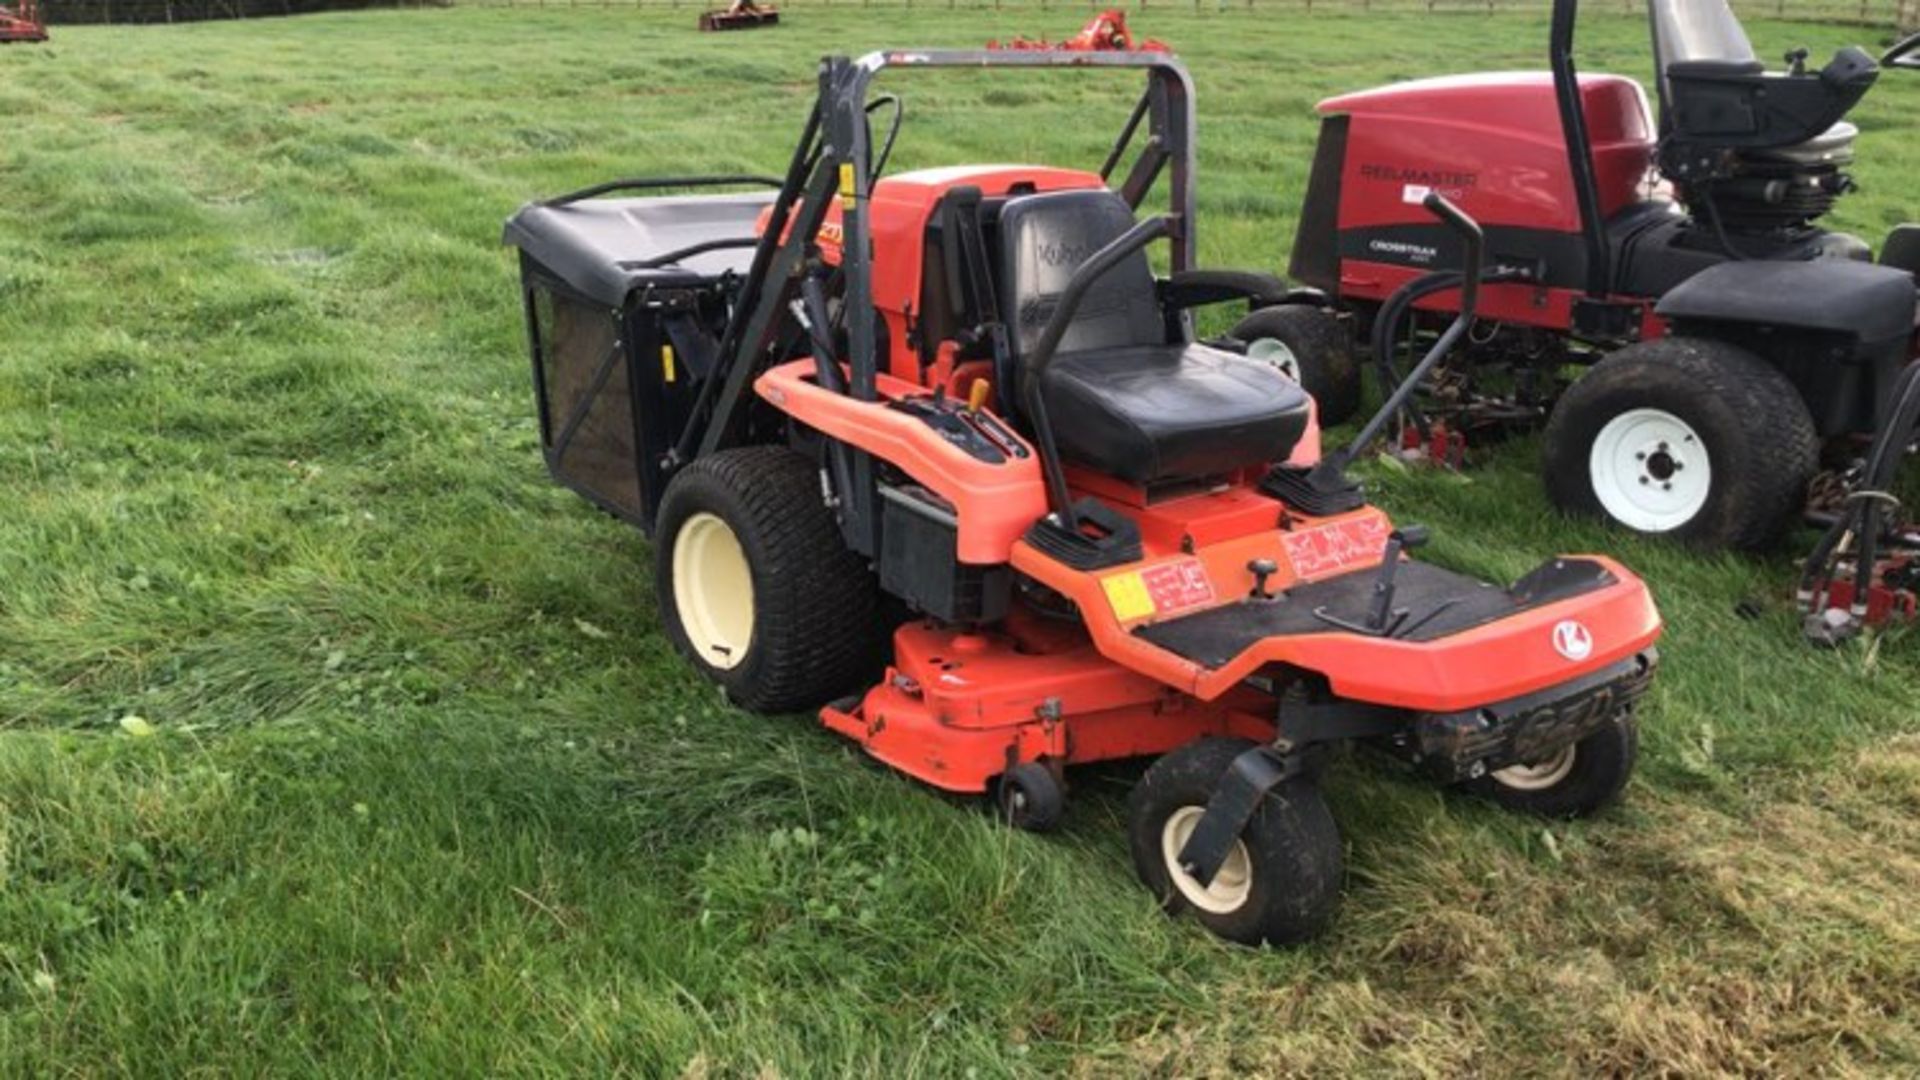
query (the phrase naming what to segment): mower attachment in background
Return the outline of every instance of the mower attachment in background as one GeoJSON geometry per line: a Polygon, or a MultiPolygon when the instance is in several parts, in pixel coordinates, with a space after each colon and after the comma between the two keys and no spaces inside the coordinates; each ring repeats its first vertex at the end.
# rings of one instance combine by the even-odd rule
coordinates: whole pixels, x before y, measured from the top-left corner
{"type": "Polygon", "coordinates": [[[1893,405],[1858,471],[1842,478],[1842,489],[1826,531],[1806,561],[1796,597],[1802,611],[1804,636],[1813,644],[1834,647],[1858,634],[1865,627],[1914,618],[1920,606],[1920,528],[1904,518],[1894,483],[1900,463],[1907,457],[1920,429],[1920,363],[1905,367],[1893,393],[1893,405]]]}
{"type": "Polygon", "coordinates": [[[1126,24],[1125,11],[1116,8],[1104,10],[1092,18],[1072,37],[1057,43],[1048,43],[1044,37],[1036,40],[1018,36],[1006,42],[995,40],[986,43],[989,50],[1092,52],[1108,51],[1123,52],[1136,51],[1170,53],[1172,48],[1158,39],[1145,39],[1137,44],[1126,24]]]}
{"type": "Polygon", "coordinates": [[[17,42],[30,43],[44,42],[48,40],[48,34],[39,16],[37,0],[22,0],[17,6],[11,7],[0,5],[0,44],[17,42]]]}
{"type": "Polygon", "coordinates": [[[780,17],[778,9],[769,5],[756,4],[751,0],[734,0],[728,7],[701,13],[697,27],[703,32],[752,29],[779,24],[780,17]]]}

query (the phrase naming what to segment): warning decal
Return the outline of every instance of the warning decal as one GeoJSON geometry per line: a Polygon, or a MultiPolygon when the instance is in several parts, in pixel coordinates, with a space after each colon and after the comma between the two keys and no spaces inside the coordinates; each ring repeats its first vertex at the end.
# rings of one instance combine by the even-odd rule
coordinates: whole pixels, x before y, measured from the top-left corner
{"type": "Polygon", "coordinates": [[[1392,528],[1383,515],[1373,514],[1364,517],[1349,519],[1286,535],[1284,540],[1286,555],[1300,579],[1314,579],[1356,567],[1377,564],[1392,528]]]}
{"type": "Polygon", "coordinates": [[[1117,619],[1126,622],[1157,615],[1163,615],[1210,603],[1215,599],[1214,591],[1202,565],[1197,559],[1188,558],[1147,568],[1113,575],[1102,579],[1102,586],[1117,619]]]}
{"type": "Polygon", "coordinates": [[[1190,558],[1149,568],[1140,572],[1157,613],[1164,614],[1212,602],[1215,593],[1201,563],[1196,559],[1190,558]]]}

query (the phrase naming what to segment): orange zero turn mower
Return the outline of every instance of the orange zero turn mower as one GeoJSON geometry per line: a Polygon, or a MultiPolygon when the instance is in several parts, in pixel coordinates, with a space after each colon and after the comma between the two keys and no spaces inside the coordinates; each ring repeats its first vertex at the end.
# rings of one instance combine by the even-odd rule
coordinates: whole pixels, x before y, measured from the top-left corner
{"type": "MultiPolygon", "coordinates": [[[[688,661],[744,708],[773,713],[807,709],[883,762],[940,790],[986,796],[1011,823],[1043,832],[1061,820],[1072,765],[1156,756],[1130,797],[1131,851],[1139,875],[1159,900],[1233,941],[1286,943],[1312,936],[1333,915],[1343,881],[1343,847],[1319,784],[1327,748],[1346,741],[1373,745],[1428,776],[1526,812],[1588,814],[1618,796],[1636,760],[1635,706],[1653,677],[1661,623],[1644,583],[1605,556],[1555,557],[1508,586],[1485,583],[1408,557],[1426,531],[1392,523],[1344,473],[1349,451],[1322,455],[1313,404],[1297,383],[1232,340],[1194,341],[1190,312],[1214,302],[1293,307],[1300,319],[1338,319],[1323,295],[1256,273],[1195,268],[1194,99],[1188,72],[1164,53],[888,52],[821,62],[818,98],[784,175],[621,179],[522,208],[505,227],[519,249],[544,450],[552,475],[651,536],[665,629],[688,661]],[[901,103],[870,88],[883,70],[966,67],[985,77],[1122,68],[1144,75],[1146,88],[1100,167],[964,165],[887,175],[901,103]],[[1156,276],[1147,249],[1162,242],[1171,273],[1156,276]]],[[[1438,198],[1430,206],[1478,259],[1478,227],[1438,198]]]]}

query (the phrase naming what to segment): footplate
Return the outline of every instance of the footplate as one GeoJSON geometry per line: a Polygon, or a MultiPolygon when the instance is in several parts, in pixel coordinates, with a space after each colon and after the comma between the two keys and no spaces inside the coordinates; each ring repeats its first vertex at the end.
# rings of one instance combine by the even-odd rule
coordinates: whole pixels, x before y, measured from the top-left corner
{"type": "Polygon", "coordinates": [[[1461,782],[1513,765],[1539,761],[1584,738],[1626,713],[1650,686],[1659,659],[1656,649],[1650,649],[1575,681],[1555,686],[1531,695],[1475,709],[1452,713],[1420,715],[1409,734],[1394,740],[1419,765],[1444,782],[1461,782]]]}

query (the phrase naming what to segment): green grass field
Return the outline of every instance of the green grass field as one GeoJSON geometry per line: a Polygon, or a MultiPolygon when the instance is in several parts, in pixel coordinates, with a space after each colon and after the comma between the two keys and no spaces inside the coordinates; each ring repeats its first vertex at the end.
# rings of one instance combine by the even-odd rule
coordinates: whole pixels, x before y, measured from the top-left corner
{"type": "MultiPolygon", "coordinates": [[[[523,201],[622,173],[778,170],[792,148],[819,54],[1070,30],[1080,14],[800,10],[774,33],[697,36],[691,13],[581,10],[369,14],[145,29],[60,28],[52,46],[0,51],[0,1075],[625,1072],[637,1075],[1787,1073],[1920,1071],[1920,639],[1896,632],[1829,654],[1802,647],[1788,600],[1791,552],[1765,560],[1690,555],[1551,517],[1522,443],[1465,476],[1371,472],[1386,506],[1437,528],[1433,558],[1478,574],[1513,576],[1549,550],[1613,550],[1650,577],[1669,622],[1663,674],[1644,716],[1646,758],[1625,805],[1595,822],[1546,827],[1412,782],[1359,758],[1337,764],[1330,787],[1349,842],[1349,901],[1327,939],[1286,953],[1237,950],[1159,915],[1126,863],[1122,773],[1081,776],[1065,834],[1036,839],[888,774],[802,717],[760,719],[731,709],[675,659],[656,628],[645,543],[548,481],[540,462],[511,257],[497,245],[500,221],[523,201]]],[[[1181,47],[1199,82],[1203,261],[1280,267],[1314,135],[1310,104],[1329,92],[1449,69],[1540,66],[1546,27],[1538,17],[1264,18],[1151,11],[1134,22],[1181,47]]],[[[1131,99],[1117,82],[925,76],[898,79],[910,112],[898,165],[983,159],[1094,163],[1131,99]]],[[[1865,159],[1839,225],[1873,237],[1914,212],[1920,81],[1890,76],[1859,115],[1865,159]]],[[[1636,19],[1592,18],[1589,68],[1645,73],[1645,28],[1636,19]]],[[[1763,53],[1850,43],[1866,31],[1759,24],[1763,53]]]]}

